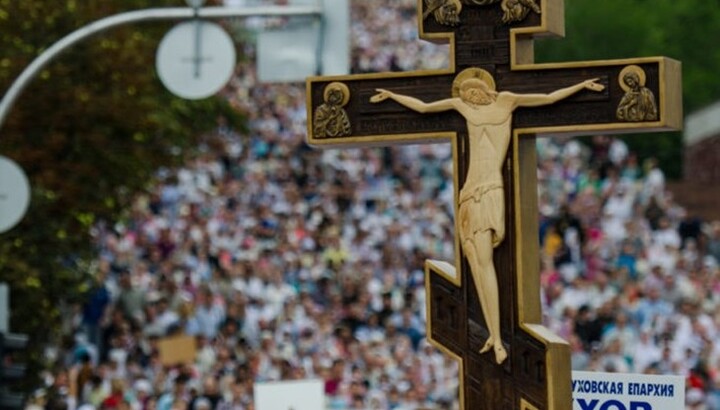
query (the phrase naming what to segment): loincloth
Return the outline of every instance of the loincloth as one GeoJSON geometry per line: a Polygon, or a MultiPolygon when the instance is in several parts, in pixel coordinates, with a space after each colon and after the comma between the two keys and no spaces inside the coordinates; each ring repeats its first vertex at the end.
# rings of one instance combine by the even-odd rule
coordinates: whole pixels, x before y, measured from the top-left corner
{"type": "Polygon", "coordinates": [[[473,241],[475,234],[479,232],[492,231],[492,244],[495,248],[504,240],[505,230],[504,213],[505,215],[503,185],[499,181],[494,183],[482,184],[476,186],[470,189],[463,188],[460,193],[458,209],[460,236],[462,241],[469,240],[473,241]]]}

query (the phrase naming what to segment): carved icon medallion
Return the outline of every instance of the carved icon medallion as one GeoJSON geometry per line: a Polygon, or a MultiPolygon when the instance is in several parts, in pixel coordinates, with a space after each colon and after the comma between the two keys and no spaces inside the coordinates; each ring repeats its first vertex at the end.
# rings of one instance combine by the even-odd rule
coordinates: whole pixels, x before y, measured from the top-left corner
{"type": "Polygon", "coordinates": [[[316,138],[327,138],[347,136],[351,134],[351,124],[347,113],[343,107],[349,102],[350,94],[348,87],[344,84],[339,82],[332,82],[326,86],[323,95],[324,99],[324,103],[317,107],[314,113],[313,120],[313,133],[316,138]]]}
{"type": "Polygon", "coordinates": [[[625,93],[618,106],[616,113],[618,119],[622,121],[632,122],[649,121],[654,121],[658,119],[658,112],[654,94],[651,90],[645,87],[646,79],[646,75],[643,69],[636,65],[629,65],[622,70],[618,79],[620,86],[625,92],[625,93]]]}

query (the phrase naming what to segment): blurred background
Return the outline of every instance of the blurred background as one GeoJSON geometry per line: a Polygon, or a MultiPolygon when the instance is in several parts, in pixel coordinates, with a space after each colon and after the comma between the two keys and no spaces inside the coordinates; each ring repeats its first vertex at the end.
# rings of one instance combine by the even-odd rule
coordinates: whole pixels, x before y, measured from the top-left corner
{"type": "MultiPolygon", "coordinates": [[[[264,83],[257,80],[257,33],[289,24],[289,18],[224,19],[221,23],[235,41],[239,61],[229,84],[214,97],[192,101],[177,98],[164,88],[155,71],[155,50],[172,23],[142,23],[115,29],[74,46],[40,73],[18,100],[0,131],[0,154],[20,164],[32,186],[30,207],[22,222],[0,236],[0,280],[9,286],[9,330],[29,335],[28,348],[1,360],[29,364],[20,386],[31,408],[253,408],[254,382],[321,379],[328,409],[444,409],[457,407],[457,365],[425,341],[424,259],[454,260],[452,160],[449,145],[317,151],[306,145],[305,83],[264,83]],[[167,358],[167,344],[190,339],[189,346],[181,358],[167,358]]],[[[663,55],[682,61],[686,130],[677,133],[538,139],[541,271],[545,324],[572,343],[574,369],[683,375],[687,378],[688,408],[720,409],[720,345],[714,342],[720,330],[720,225],[720,107],[720,6],[708,0],[566,0],[566,39],[536,41],[537,62],[603,59],[663,55]]],[[[149,7],[186,6],[178,0],[0,0],[0,89],[6,89],[38,54],[69,32],[111,14],[149,7]]],[[[354,73],[447,67],[448,47],[417,40],[416,0],[350,0],[350,69],[354,73]]],[[[227,0],[228,7],[293,4],[287,1],[227,0]]]]}

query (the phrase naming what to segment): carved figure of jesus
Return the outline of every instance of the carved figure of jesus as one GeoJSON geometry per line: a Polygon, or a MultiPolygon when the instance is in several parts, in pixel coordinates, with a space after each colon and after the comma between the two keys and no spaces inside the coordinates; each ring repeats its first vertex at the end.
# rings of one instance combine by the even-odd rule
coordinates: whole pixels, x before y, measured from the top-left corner
{"type": "Polygon", "coordinates": [[[469,164],[466,180],[458,195],[458,225],[461,246],[468,260],[485,321],[488,328],[489,336],[479,353],[485,353],[493,350],[496,363],[500,364],[506,359],[508,354],[501,339],[498,282],[493,260],[493,250],[503,241],[505,233],[504,197],[502,175],[502,166],[506,157],[511,135],[512,113],[516,108],[549,105],[585,89],[600,92],[606,87],[592,79],[546,94],[517,94],[505,91],[496,92],[493,78],[487,71],[477,68],[468,68],[456,77],[452,98],[426,103],[416,98],[381,89],[369,100],[374,104],[391,99],[406,107],[421,113],[428,113],[455,110],[466,119],[469,138],[469,164]]]}

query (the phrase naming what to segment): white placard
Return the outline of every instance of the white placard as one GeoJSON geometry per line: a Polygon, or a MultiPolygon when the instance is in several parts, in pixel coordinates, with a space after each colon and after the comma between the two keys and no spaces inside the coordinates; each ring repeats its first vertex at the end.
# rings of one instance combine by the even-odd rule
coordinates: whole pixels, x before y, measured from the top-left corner
{"type": "Polygon", "coordinates": [[[7,231],[17,224],[22,218],[26,212],[30,201],[30,186],[27,177],[24,172],[15,162],[4,156],[0,156],[0,233],[7,231]]]}
{"type": "Polygon", "coordinates": [[[284,381],[280,382],[254,383],[254,397],[256,410],[317,410],[325,408],[324,382],[321,380],[313,380],[284,381]]]}
{"type": "MultiPolygon", "coordinates": [[[[257,68],[259,81],[271,83],[276,82],[304,82],[308,76],[320,75],[347,75],[350,71],[350,25],[349,0],[320,0],[323,10],[322,21],[306,21],[301,24],[297,21],[281,29],[262,32],[258,33],[257,52],[257,68]]],[[[291,0],[290,5],[305,6],[317,4],[319,0],[291,0]]]]}
{"type": "Polygon", "coordinates": [[[307,76],[317,75],[317,54],[319,30],[317,23],[305,26],[298,26],[280,30],[266,31],[259,33],[257,45],[257,62],[258,80],[264,83],[285,82],[303,82],[307,76]]]}
{"type": "Polygon", "coordinates": [[[681,410],[685,408],[685,379],[681,376],[674,376],[634,374],[572,371],[573,410],[681,410]]]}

